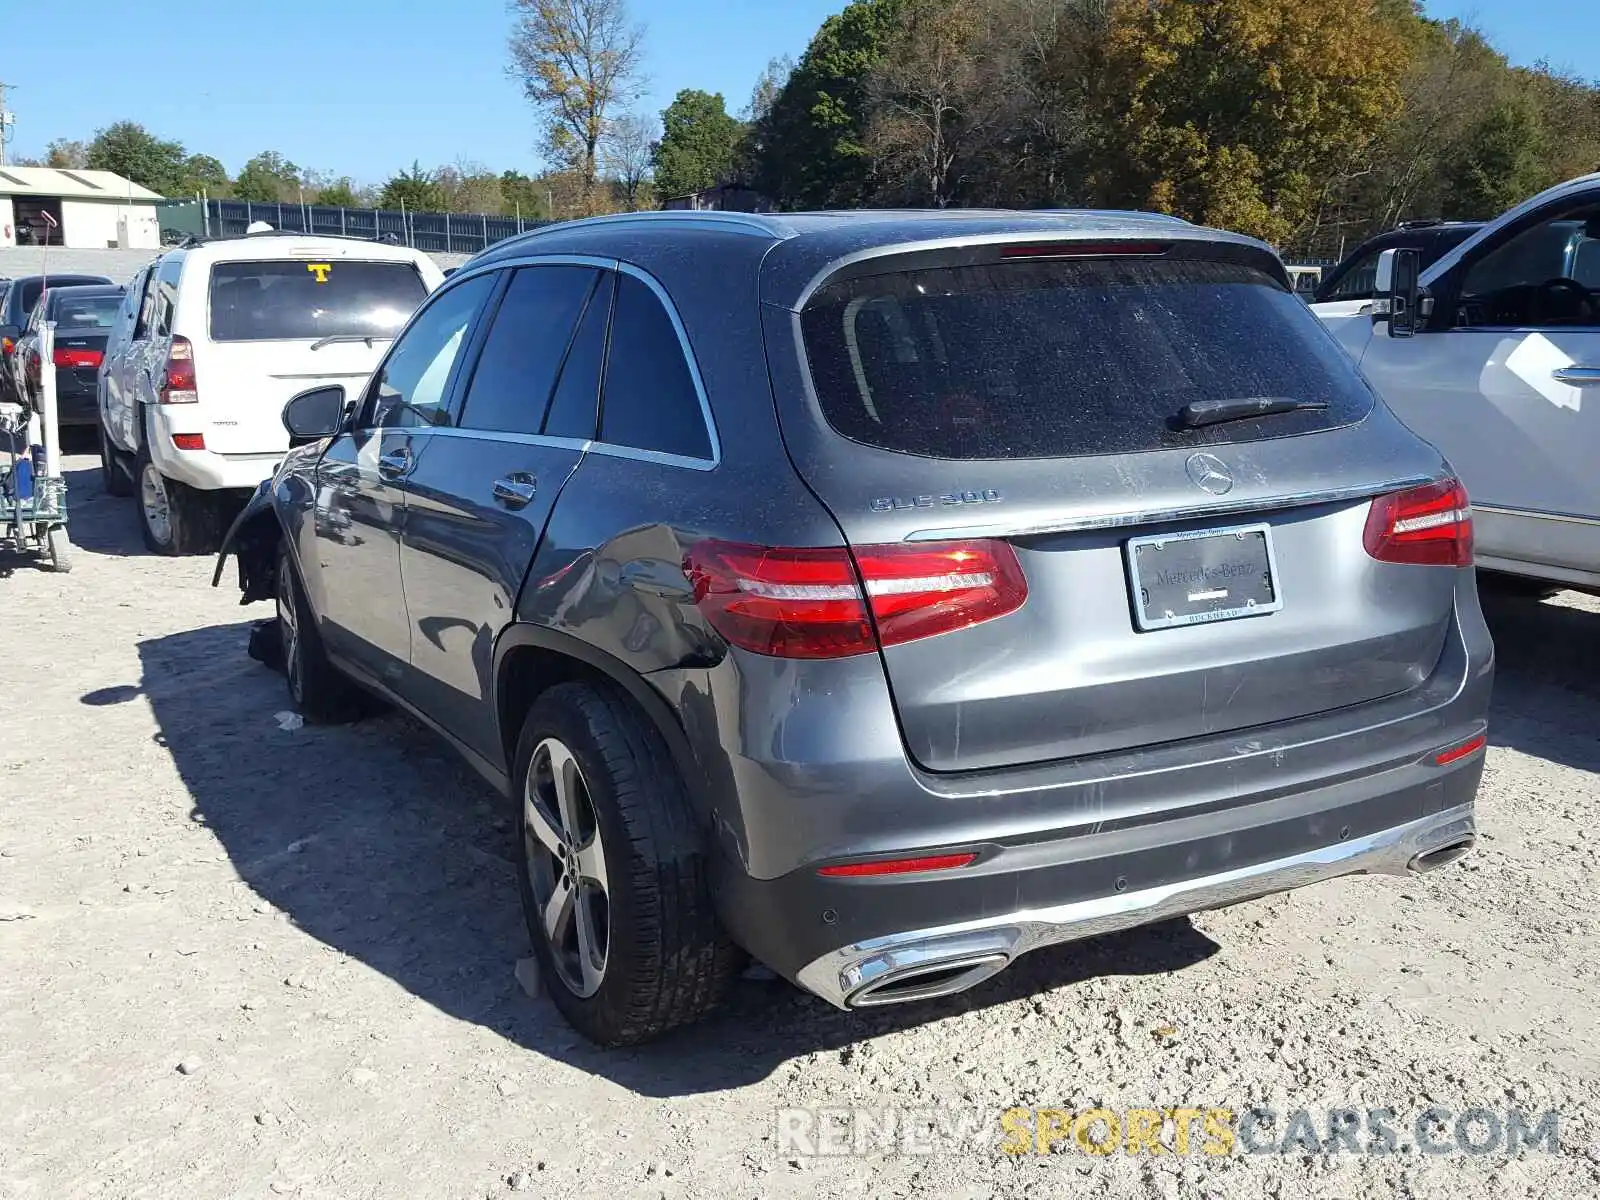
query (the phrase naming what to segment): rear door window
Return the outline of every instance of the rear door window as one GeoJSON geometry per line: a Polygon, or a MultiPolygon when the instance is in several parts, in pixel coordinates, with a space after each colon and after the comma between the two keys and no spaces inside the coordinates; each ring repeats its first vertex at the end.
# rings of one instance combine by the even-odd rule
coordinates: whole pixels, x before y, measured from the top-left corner
{"type": "Polygon", "coordinates": [[[1203,260],[1127,258],[1025,262],[902,271],[844,281],[822,288],[801,314],[806,350],[822,412],[834,430],[856,441],[894,451],[939,458],[1047,458],[1157,450],[1295,435],[1355,422],[1369,412],[1374,400],[1347,357],[1304,304],[1267,274],[1241,264],[1203,260]],[[1178,428],[1176,416],[1190,402],[1284,396],[1327,406],[1191,429],[1178,428]]]}
{"type": "Polygon", "coordinates": [[[209,294],[210,336],[213,341],[314,340],[330,336],[393,337],[428,293],[419,274],[410,263],[297,260],[223,262],[212,266],[209,294]]]}
{"type": "Polygon", "coordinates": [[[517,269],[497,310],[469,384],[460,424],[471,429],[529,434],[539,434],[556,379],[586,299],[593,288],[598,271],[584,266],[552,265],[517,269]]]}
{"type": "Polygon", "coordinates": [[[712,459],[712,447],[698,391],[675,326],[661,300],[649,286],[633,275],[621,274],[618,280],[601,406],[600,439],[603,443],[698,460],[712,459]]]}
{"type": "Polygon", "coordinates": [[[599,396],[616,275],[613,271],[602,272],[586,307],[570,346],[541,432],[546,436],[582,440],[595,438],[599,396]]]}

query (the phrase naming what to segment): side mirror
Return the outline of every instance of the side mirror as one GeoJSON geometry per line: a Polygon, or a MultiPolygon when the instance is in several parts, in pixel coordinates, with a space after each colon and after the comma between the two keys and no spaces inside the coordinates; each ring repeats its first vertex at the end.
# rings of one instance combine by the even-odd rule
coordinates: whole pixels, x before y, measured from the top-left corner
{"type": "Polygon", "coordinates": [[[1417,330],[1420,308],[1420,253],[1412,248],[1384,250],[1379,257],[1374,288],[1373,321],[1387,321],[1389,336],[1399,338],[1413,337],[1417,330]]]}
{"type": "Polygon", "coordinates": [[[308,390],[293,397],[285,404],[282,415],[282,422],[293,443],[297,444],[332,436],[343,430],[346,417],[345,388],[340,385],[329,385],[308,390]]]}

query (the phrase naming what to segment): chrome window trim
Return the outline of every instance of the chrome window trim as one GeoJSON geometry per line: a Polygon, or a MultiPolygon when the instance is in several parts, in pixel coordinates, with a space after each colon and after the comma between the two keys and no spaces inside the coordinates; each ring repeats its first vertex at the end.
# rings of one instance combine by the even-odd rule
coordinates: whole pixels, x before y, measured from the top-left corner
{"type": "MultiPolygon", "coordinates": [[[[674,329],[683,359],[689,370],[711,450],[710,458],[678,455],[608,442],[598,438],[584,443],[586,450],[610,456],[702,471],[714,470],[722,461],[722,447],[701,372],[677,307],[663,286],[651,274],[632,264],[613,258],[586,255],[529,253],[501,258],[476,266],[464,267],[447,281],[451,287],[461,280],[493,271],[512,270],[525,266],[570,265],[587,266],[630,276],[645,284],[661,303],[674,329]]],[[[574,439],[552,439],[537,435],[539,444],[574,444],[574,439]]],[[[521,439],[536,435],[516,435],[521,439]]]]}
{"type": "Polygon", "coordinates": [[[1600,518],[1591,516],[1526,509],[1518,509],[1474,502],[1472,507],[1474,512],[1480,512],[1509,517],[1593,526],[1600,526],[1600,518]]]}

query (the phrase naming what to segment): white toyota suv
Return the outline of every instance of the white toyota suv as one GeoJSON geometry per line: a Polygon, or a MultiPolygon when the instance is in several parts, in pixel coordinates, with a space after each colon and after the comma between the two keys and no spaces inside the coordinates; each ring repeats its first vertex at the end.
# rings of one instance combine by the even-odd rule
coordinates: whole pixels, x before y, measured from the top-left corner
{"type": "Polygon", "coordinates": [[[159,554],[211,553],[236,508],[272,471],[289,445],[280,415],[287,399],[314,386],[339,383],[355,395],[418,304],[444,280],[441,269],[422,251],[360,240],[272,231],[190,245],[166,253],[135,275],[109,339],[98,383],[102,471],[108,492],[135,496],[146,545],[159,554]]]}

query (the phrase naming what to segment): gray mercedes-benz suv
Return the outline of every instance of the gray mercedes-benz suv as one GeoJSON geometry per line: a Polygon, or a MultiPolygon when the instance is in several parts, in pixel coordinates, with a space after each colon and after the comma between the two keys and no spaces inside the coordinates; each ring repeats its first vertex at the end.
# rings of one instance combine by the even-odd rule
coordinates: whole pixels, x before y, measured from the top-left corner
{"type": "Polygon", "coordinates": [[[1444,460],[1394,418],[1291,290],[1279,260],[1260,242],[1154,215],[969,212],[636,215],[559,224],[484,251],[424,303],[359,395],[324,387],[291,400],[283,419],[298,443],[228,534],[245,601],[275,599],[291,694],[311,719],[349,716],[357,687],[394,701],[438,730],[518,805],[524,914],[556,1004],[577,1029],[602,1044],[637,1042],[706,1013],[747,951],[835,1006],[880,1005],[959,992],[1037,947],[1236,902],[1347,873],[1424,871],[1471,847],[1494,656],[1474,589],[1470,505],[1444,460]]]}

